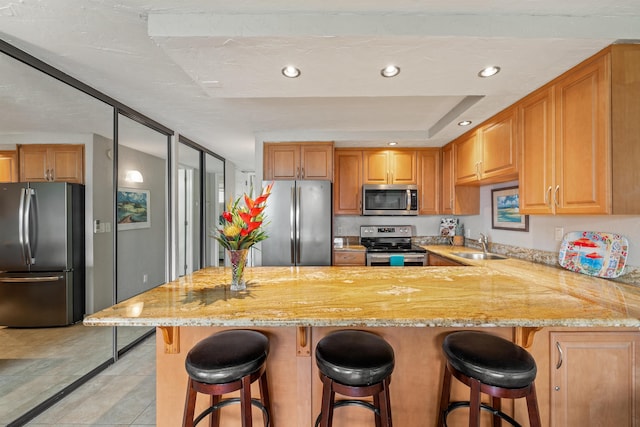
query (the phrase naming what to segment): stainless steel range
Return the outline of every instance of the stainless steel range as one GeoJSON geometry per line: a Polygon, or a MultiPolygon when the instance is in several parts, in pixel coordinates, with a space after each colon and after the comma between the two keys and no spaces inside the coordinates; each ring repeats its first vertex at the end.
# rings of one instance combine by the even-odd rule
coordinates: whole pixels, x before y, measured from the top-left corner
{"type": "Polygon", "coordinates": [[[425,266],[427,259],[426,250],[418,246],[411,243],[412,231],[411,226],[360,226],[360,242],[366,249],[366,266],[387,266],[392,265],[392,260],[394,265],[415,266],[425,266]]]}

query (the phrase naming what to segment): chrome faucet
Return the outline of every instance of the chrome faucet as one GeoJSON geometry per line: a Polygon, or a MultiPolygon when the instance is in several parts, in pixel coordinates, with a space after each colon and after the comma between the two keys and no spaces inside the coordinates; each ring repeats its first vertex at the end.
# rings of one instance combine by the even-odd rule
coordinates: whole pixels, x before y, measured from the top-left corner
{"type": "Polygon", "coordinates": [[[482,247],[483,253],[485,254],[487,253],[488,245],[488,237],[482,233],[480,233],[480,239],[479,237],[478,242],[482,247]]]}

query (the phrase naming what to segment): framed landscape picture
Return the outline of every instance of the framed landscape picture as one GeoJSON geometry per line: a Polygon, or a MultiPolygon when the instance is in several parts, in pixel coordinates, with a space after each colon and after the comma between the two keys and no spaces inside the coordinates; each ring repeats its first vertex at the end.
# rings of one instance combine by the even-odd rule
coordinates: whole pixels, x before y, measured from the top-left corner
{"type": "Polygon", "coordinates": [[[150,192],[148,190],[122,188],[117,191],[117,218],[118,230],[125,230],[145,228],[150,228],[150,192]]]}
{"type": "Polygon", "coordinates": [[[528,215],[521,215],[519,211],[519,189],[516,185],[515,187],[510,187],[492,190],[492,228],[516,231],[523,231],[528,232],[529,224],[529,219],[528,215]]]}

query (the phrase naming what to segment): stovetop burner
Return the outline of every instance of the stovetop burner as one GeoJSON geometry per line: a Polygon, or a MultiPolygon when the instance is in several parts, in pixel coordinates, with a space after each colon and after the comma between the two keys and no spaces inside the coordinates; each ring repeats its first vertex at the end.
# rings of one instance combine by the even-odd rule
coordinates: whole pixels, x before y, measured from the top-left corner
{"type": "Polygon", "coordinates": [[[412,234],[410,226],[360,226],[360,242],[367,250],[367,252],[407,253],[424,253],[426,250],[411,243],[411,238],[412,234]]]}

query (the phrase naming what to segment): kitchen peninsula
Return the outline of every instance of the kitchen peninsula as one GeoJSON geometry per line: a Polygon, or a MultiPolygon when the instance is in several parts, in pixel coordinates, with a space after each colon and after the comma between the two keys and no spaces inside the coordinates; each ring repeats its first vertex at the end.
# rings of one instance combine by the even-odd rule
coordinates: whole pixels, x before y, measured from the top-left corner
{"type": "MultiPolygon", "coordinates": [[[[312,427],[320,402],[321,386],[313,358],[315,343],[331,330],[350,327],[374,330],[390,342],[396,352],[396,367],[390,384],[394,424],[405,427],[434,425],[442,368],[440,345],[447,331],[478,327],[514,340],[530,348],[538,364],[537,386],[544,426],[557,417],[557,400],[550,391],[555,377],[547,374],[556,364],[550,339],[555,334],[576,334],[608,338],[620,334],[631,343],[626,350],[631,363],[638,364],[640,340],[640,288],[519,260],[477,261],[453,257],[450,246],[427,246],[427,250],[463,263],[468,267],[254,267],[247,270],[248,288],[246,292],[231,293],[228,284],[230,269],[208,268],[153,289],[86,318],[85,325],[102,326],[157,326],[157,422],[160,427],[180,425],[187,377],[184,368],[184,358],[191,347],[202,338],[222,328],[251,327],[269,334],[271,345],[268,366],[274,410],[274,425],[281,427],[312,427]]],[[[632,368],[634,378],[607,393],[594,394],[601,403],[636,417],[632,425],[638,425],[640,370],[632,368]],[[629,402],[623,398],[624,393],[631,393],[629,402]]],[[[367,426],[371,424],[371,413],[354,408],[336,411],[336,425],[367,426]]],[[[232,418],[238,411],[228,410],[224,419],[232,418]]],[[[601,369],[614,371],[609,361],[601,369]]],[[[517,417],[522,409],[519,404],[514,408],[517,417]]],[[[573,391],[588,396],[588,390],[573,391]]],[[[450,425],[459,425],[452,415],[450,425]]],[[[615,372],[628,373],[616,366],[615,372]]]]}

